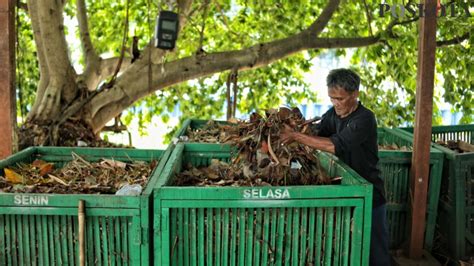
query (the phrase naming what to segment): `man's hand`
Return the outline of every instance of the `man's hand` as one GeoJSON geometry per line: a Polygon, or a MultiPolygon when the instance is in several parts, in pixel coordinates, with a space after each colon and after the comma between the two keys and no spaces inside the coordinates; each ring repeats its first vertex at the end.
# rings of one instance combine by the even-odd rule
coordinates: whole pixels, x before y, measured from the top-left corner
{"type": "Polygon", "coordinates": [[[280,139],[282,142],[282,144],[288,144],[294,141],[294,138],[295,132],[291,127],[286,124],[284,124],[284,126],[282,130],[280,132],[280,139]]]}

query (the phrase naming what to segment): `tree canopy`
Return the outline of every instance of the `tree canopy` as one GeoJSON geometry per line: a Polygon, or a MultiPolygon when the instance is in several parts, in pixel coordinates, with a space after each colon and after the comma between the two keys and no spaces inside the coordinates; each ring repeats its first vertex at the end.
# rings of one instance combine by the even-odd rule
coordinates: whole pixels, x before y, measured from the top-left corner
{"type": "MultiPolygon", "coordinates": [[[[360,73],[364,89],[360,95],[365,105],[375,111],[380,125],[396,126],[405,121],[413,121],[416,84],[418,25],[417,14],[398,18],[388,13],[381,17],[379,2],[366,0],[351,1],[335,0],[265,1],[224,0],[181,1],[121,0],[79,0],[73,1],[29,0],[25,3],[19,3],[17,15],[18,42],[17,53],[18,111],[30,123],[58,126],[67,119],[81,119],[96,133],[110,120],[126,109],[128,114],[127,121],[133,116],[145,124],[154,116],[173,110],[178,102],[184,117],[208,118],[222,116],[229,86],[229,75],[236,75],[237,109],[242,113],[276,107],[283,103],[295,104],[306,99],[313,101],[319,92],[310,87],[304,75],[323,52],[334,51],[337,57],[346,54],[348,48],[354,48],[351,59],[351,68],[360,73]],[[170,7],[180,15],[179,38],[175,49],[169,52],[152,47],[156,14],[170,7]],[[132,63],[132,36],[136,36],[140,56],[132,63]],[[75,35],[80,42],[73,42],[65,36],[75,35]],[[66,21],[78,21],[75,27],[66,21]]],[[[453,105],[453,111],[463,112],[462,123],[470,123],[473,119],[473,61],[472,42],[473,19],[468,12],[471,1],[452,1],[456,13],[453,17],[448,8],[448,15],[438,18],[435,90],[435,108],[443,100],[453,105]]],[[[440,122],[439,113],[434,113],[435,124],[440,122]]]]}

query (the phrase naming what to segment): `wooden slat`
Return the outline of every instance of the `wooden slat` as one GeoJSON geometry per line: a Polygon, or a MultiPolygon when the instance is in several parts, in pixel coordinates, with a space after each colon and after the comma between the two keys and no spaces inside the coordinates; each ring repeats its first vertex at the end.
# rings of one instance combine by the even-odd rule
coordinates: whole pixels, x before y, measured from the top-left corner
{"type": "Polygon", "coordinates": [[[215,251],[214,256],[215,260],[214,265],[219,266],[220,266],[221,260],[221,240],[222,238],[221,233],[222,235],[221,226],[221,208],[217,208],[216,210],[215,208],[215,228],[214,233],[215,237],[214,241],[215,245],[215,251]]]}
{"type": "Polygon", "coordinates": [[[68,252],[70,251],[68,248],[67,239],[68,241],[67,232],[67,228],[71,226],[68,224],[67,219],[68,216],[64,216],[57,217],[59,218],[60,228],[59,226],[60,232],[60,241],[57,243],[61,245],[61,254],[62,264],[65,265],[71,265],[70,261],[69,263],[68,252]]]}
{"type": "Polygon", "coordinates": [[[269,237],[270,229],[270,211],[274,212],[275,210],[276,209],[264,208],[264,214],[263,221],[264,219],[263,226],[263,236],[261,261],[261,265],[268,265],[268,258],[272,251],[270,245],[269,246],[270,236],[269,237]]]}
{"type": "Polygon", "coordinates": [[[239,209],[239,233],[238,254],[238,264],[236,265],[243,265],[245,264],[246,254],[245,246],[246,238],[246,222],[247,218],[246,211],[245,209],[239,209]]]}
{"type": "MultiPolygon", "coordinates": [[[[93,234],[94,227],[92,221],[92,217],[87,217],[87,212],[86,215],[86,219],[85,217],[86,225],[86,237],[85,235],[86,243],[86,260],[89,266],[90,265],[95,265],[94,244],[94,232],[93,234]]],[[[79,266],[79,250],[78,233],[79,231],[78,226],[78,222],[77,220],[74,224],[75,231],[76,249],[76,261],[79,266]]],[[[77,219],[77,217],[74,218],[77,219]]]]}
{"type": "Polygon", "coordinates": [[[197,264],[197,256],[200,254],[197,254],[197,232],[196,213],[196,209],[192,207],[190,215],[190,228],[191,232],[190,239],[190,245],[191,249],[190,256],[190,261],[192,266],[196,266],[197,264]]]}
{"type": "Polygon", "coordinates": [[[18,261],[19,265],[24,265],[24,259],[25,255],[24,250],[24,244],[25,244],[23,240],[24,239],[24,235],[22,223],[22,215],[15,215],[15,219],[17,231],[18,254],[18,261]]]}
{"type": "Polygon", "coordinates": [[[108,244],[110,257],[110,261],[109,265],[114,266],[116,265],[116,256],[117,256],[115,247],[115,243],[114,224],[114,219],[118,219],[118,217],[107,217],[107,230],[108,244]]]}
{"type": "Polygon", "coordinates": [[[276,252],[275,258],[275,262],[278,266],[282,264],[283,254],[285,246],[284,245],[285,225],[285,215],[286,209],[284,208],[279,208],[278,211],[277,222],[276,220],[277,228],[276,237],[275,254],[276,252]]]}
{"type": "MultiPolygon", "coordinates": [[[[178,224],[174,222],[171,222],[169,226],[170,226],[170,232],[171,236],[170,241],[170,257],[171,265],[178,265],[177,263],[179,254],[178,253],[178,249],[177,242],[179,237],[177,232],[178,228],[178,224]]],[[[177,209],[170,209],[170,217],[171,221],[176,221],[177,219],[177,209]]]]}
{"type": "Polygon", "coordinates": [[[300,246],[299,265],[304,266],[306,263],[307,256],[306,251],[307,239],[309,238],[307,234],[308,229],[307,225],[308,221],[308,208],[302,208],[301,213],[301,227],[300,246]]]}
{"type": "Polygon", "coordinates": [[[262,215],[262,210],[263,209],[259,208],[256,211],[256,217],[255,221],[256,221],[255,225],[254,250],[254,256],[253,265],[260,265],[260,261],[262,242],[262,238],[263,240],[262,233],[263,226],[262,215]]]}
{"type": "Polygon", "coordinates": [[[229,265],[231,266],[235,266],[237,257],[236,255],[237,249],[237,223],[238,211],[236,208],[232,208],[231,211],[231,230],[230,249],[230,261],[229,265]]]}
{"type": "Polygon", "coordinates": [[[214,254],[213,249],[213,241],[214,243],[213,234],[214,228],[213,217],[214,211],[212,208],[208,208],[207,211],[207,232],[206,251],[207,256],[206,257],[207,265],[213,265],[213,258],[214,254]]]}
{"type": "MultiPolygon", "coordinates": [[[[204,266],[205,264],[205,236],[205,217],[206,219],[205,213],[205,209],[203,208],[199,208],[198,211],[198,255],[199,259],[198,264],[200,266],[204,266]]],[[[179,265],[183,265],[179,261],[179,265]]]]}
{"type": "Polygon", "coordinates": [[[322,261],[323,251],[323,246],[322,248],[323,242],[323,215],[327,215],[328,210],[326,209],[321,208],[317,208],[316,231],[316,240],[315,249],[316,247],[315,256],[315,265],[320,265],[321,261],[322,261]]]}
{"type": "MultiPolygon", "coordinates": [[[[223,253],[222,260],[222,265],[228,265],[229,253],[229,222],[230,218],[229,214],[229,210],[230,209],[226,208],[223,211],[223,226],[222,245],[222,249],[223,253]]],[[[233,235],[231,235],[231,237],[236,237],[233,235]]]]}
{"type": "Polygon", "coordinates": [[[311,263],[315,265],[320,262],[314,260],[314,255],[315,235],[315,230],[316,220],[315,222],[316,214],[316,209],[314,208],[310,208],[309,211],[308,233],[308,263],[311,263]]]}
{"type": "Polygon", "coordinates": [[[332,259],[331,261],[333,250],[334,228],[334,208],[327,208],[327,211],[325,217],[325,238],[324,261],[324,265],[328,266],[332,265],[332,259]]]}
{"type": "MultiPolygon", "coordinates": [[[[189,209],[185,209],[184,214],[184,218],[182,224],[183,229],[184,227],[184,241],[185,243],[190,243],[189,223],[189,216],[190,211],[189,209]]],[[[190,256],[189,244],[186,246],[188,247],[184,249],[184,265],[187,266],[189,265],[190,261],[190,256]]],[[[166,256],[168,255],[163,255],[166,256]]]]}
{"type": "Polygon", "coordinates": [[[247,240],[246,247],[246,265],[252,265],[253,252],[254,252],[253,248],[254,238],[254,209],[250,208],[251,209],[247,209],[247,218],[248,222],[247,233],[245,236],[246,242],[247,240]]]}

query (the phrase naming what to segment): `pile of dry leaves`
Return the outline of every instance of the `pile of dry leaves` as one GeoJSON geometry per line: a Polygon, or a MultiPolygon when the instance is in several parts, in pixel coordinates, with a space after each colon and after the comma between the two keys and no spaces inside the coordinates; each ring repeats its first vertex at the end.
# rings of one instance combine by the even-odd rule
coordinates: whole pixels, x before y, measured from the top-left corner
{"type": "Polygon", "coordinates": [[[458,153],[473,152],[474,152],[474,145],[464,141],[460,140],[455,141],[451,140],[447,140],[449,141],[437,141],[436,143],[440,145],[450,149],[458,153]]]}
{"type": "MultiPolygon", "coordinates": [[[[256,113],[252,114],[249,121],[225,126],[225,130],[222,130],[223,125],[210,124],[212,136],[221,142],[235,145],[238,151],[229,164],[214,159],[209,167],[197,169],[190,166],[176,177],[174,185],[181,186],[263,186],[268,185],[275,186],[329,184],[331,181],[320,165],[319,160],[312,149],[297,143],[282,145],[280,138],[280,131],[283,130],[285,124],[297,131],[305,133],[309,131],[309,124],[304,119],[299,109],[280,108],[279,110],[268,110],[263,117],[256,113]]],[[[205,130],[201,130],[200,139],[206,139],[205,130]]]]}
{"type": "Polygon", "coordinates": [[[238,138],[239,128],[238,124],[243,122],[236,121],[232,123],[220,123],[213,120],[209,120],[203,127],[198,129],[188,128],[184,140],[186,141],[204,143],[231,143],[233,139],[238,138]]]}
{"type": "Polygon", "coordinates": [[[99,147],[126,147],[128,146],[108,142],[102,139],[94,133],[92,129],[84,123],[80,121],[75,121],[69,120],[60,125],[58,132],[59,139],[57,143],[52,143],[51,126],[43,126],[31,123],[25,123],[18,130],[19,148],[21,150],[31,146],[61,146],[74,147],[78,146],[99,147]]]}
{"type": "Polygon", "coordinates": [[[73,160],[58,169],[55,164],[39,160],[34,160],[31,164],[19,163],[15,166],[4,168],[4,176],[0,176],[0,192],[29,193],[47,193],[70,194],[113,194],[123,186],[128,185],[138,184],[144,187],[153,170],[157,164],[156,160],[150,163],[140,162],[127,163],[110,159],[103,159],[98,162],[89,162],[72,152],[73,160]]]}
{"type": "Polygon", "coordinates": [[[410,146],[400,146],[396,144],[392,144],[388,145],[389,144],[386,144],[382,145],[378,145],[378,149],[381,150],[387,150],[404,151],[411,151],[414,149],[410,146]]]}

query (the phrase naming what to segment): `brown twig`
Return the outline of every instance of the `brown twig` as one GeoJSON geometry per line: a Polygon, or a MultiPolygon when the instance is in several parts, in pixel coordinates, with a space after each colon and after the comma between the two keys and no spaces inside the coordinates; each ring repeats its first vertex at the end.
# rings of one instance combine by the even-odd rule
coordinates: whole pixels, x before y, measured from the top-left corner
{"type": "Polygon", "coordinates": [[[268,150],[272,158],[276,163],[276,165],[279,165],[280,162],[279,162],[278,158],[274,152],[272,147],[271,144],[271,139],[270,135],[271,135],[269,132],[267,140],[268,147],[268,150]]]}

